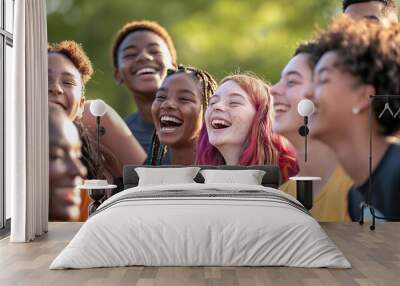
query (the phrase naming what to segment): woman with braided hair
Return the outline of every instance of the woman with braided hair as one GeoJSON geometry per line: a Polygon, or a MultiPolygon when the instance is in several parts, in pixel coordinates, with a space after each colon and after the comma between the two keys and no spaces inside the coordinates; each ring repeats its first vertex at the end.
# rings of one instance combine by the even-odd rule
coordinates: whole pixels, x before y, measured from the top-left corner
{"type": "Polygon", "coordinates": [[[167,148],[170,153],[171,163],[181,165],[192,165],[195,161],[197,140],[199,136],[203,120],[203,115],[208,105],[208,101],[217,87],[217,83],[210,74],[205,71],[191,67],[186,67],[181,65],[175,70],[169,70],[167,75],[161,86],[157,92],[151,108],[155,130],[151,146],[148,157],[147,164],[154,165],[161,165],[167,148]]]}
{"type": "Polygon", "coordinates": [[[297,174],[299,169],[294,149],[284,138],[272,133],[272,98],[269,91],[270,86],[253,74],[238,74],[224,78],[210,100],[205,116],[205,121],[200,136],[196,163],[203,165],[275,165],[280,167],[282,177],[284,182],[291,176],[297,174]]]}

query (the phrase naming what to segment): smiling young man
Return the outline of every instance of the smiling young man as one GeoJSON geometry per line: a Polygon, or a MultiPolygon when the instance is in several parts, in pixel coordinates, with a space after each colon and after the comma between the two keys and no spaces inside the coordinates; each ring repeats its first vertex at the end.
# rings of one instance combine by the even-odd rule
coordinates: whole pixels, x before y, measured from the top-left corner
{"type": "Polygon", "coordinates": [[[132,94],[137,108],[137,112],[135,112],[126,119],[127,124],[134,135],[145,150],[149,150],[154,129],[151,112],[151,106],[156,93],[165,77],[169,68],[176,67],[176,51],[170,36],[167,31],[156,22],[146,21],[132,21],[125,24],[117,34],[112,50],[113,63],[114,67],[114,77],[117,83],[121,85],[124,84],[132,94]]]}
{"type": "Polygon", "coordinates": [[[395,0],[343,0],[343,12],[348,15],[355,19],[359,19],[364,18],[380,22],[381,23],[386,26],[393,22],[398,22],[397,9],[396,5],[395,0]]]}
{"type": "MultiPolygon", "coordinates": [[[[310,212],[315,219],[321,222],[341,222],[351,221],[347,205],[347,200],[348,192],[353,184],[353,182],[340,165],[333,150],[324,143],[311,137],[308,142],[310,152],[308,162],[304,161],[305,148],[304,141],[304,137],[300,136],[298,131],[299,127],[303,125],[304,119],[298,112],[297,107],[299,103],[312,89],[312,75],[317,59],[312,56],[317,43],[313,41],[301,43],[296,50],[294,55],[282,71],[280,80],[271,88],[271,94],[274,99],[274,107],[275,115],[273,125],[274,132],[287,138],[296,150],[296,154],[299,162],[300,172],[298,175],[305,176],[313,175],[321,178],[321,181],[317,181],[313,183],[313,206],[310,212]]],[[[279,187],[281,190],[295,197],[296,197],[296,182],[291,180],[279,187]]]]}

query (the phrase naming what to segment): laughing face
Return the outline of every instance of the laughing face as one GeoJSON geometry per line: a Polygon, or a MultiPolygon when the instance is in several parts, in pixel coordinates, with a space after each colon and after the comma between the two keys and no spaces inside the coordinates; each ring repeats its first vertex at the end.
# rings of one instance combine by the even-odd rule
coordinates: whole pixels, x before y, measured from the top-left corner
{"type": "Polygon", "coordinates": [[[49,213],[50,219],[57,220],[76,220],[79,214],[80,194],[79,190],[74,189],[82,177],[86,175],[86,170],[80,160],[81,143],[79,137],[78,132],[74,124],[64,116],[57,114],[50,114],[50,121],[49,135],[50,139],[49,143],[49,186],[50,190],[49,194],[50,206],[49,213]]]}
{"type": "Polygon", "coordinates": [[[156,34],[150,31],[135,31],[128,35],[122,42],[118,49],[118,68],[115,72],[114,77],[118,83],[125,83],[129,90],[138,95],[144,95],[153,97],[159,88],[166,75],[168,68],[172,68],[172,62],[171,55],[163,39],[156,34]]]}
{"type": "Polygon", "coordinates": [[[300,100],[304,98],[305,94],[309,89],[312,82],[312,71],[308,63],[309,54],[299,54],[292,58],[283,70],[280,81],[271,88],[271,93],[274,100],[275,119],[273,127],[274,131],[289,138],[298,135],[297,131],[300,126],[303,125],[303,118],[297,113],[297,106],[300,100]]]}
{"type": "Polygon", "coordinates": [[[195,81],[192,75],[184,73],[176,73],[167,77],[158,91],[152,105],[152,115],[158,137],[162,144],[174,147],[187,146],[193,144],[197,139],[199,135],[203,119],[201,84],[195,81]]]}
{"type": "Polygon", "coordinates": [[[209,138],[209,142],[219,150],[225,147],[232,146],[244,148],[251,128],[256,111],[248,95],[237,83],[232,80],[228,80],[219,86],[210,100],[205,116],[205,121],[209,138]]]}
{"type": "Polygon", "coordinates": [[[68,115],[69,119],[74,120],[81,115],[84,107],[84,103],[85,99],[82,93],[83,88],[83,84],[80,72],[68,58],[60,53],[48,53],[48,90],[49,102],[59,105],[68,115]]]}

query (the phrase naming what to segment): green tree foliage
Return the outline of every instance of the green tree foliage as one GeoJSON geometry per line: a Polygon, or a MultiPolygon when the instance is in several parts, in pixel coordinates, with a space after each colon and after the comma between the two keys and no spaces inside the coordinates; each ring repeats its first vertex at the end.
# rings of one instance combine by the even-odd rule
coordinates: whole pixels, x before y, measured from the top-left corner
{"type": "Polygon", "coordinates": [[[252,71],[270,82],[275,82],[299,42],[307,39],[313,34],[316,26],[324,27],[332,16],[341,11],[341,1],[337,0],[194,0],[187,1],[173,0],[162,1],[158,0],[98,0],[94,1],[74,0],[47,0],[48,16],[48,31],[49,43],[69,39],[82,43],[93,63],[96,72],[87,87],[87,98],[102,98],[119,112],[123,118],[135,110],[133,101],[127,90],[114,82],[111,58],[111,48],[115,34],[126,21],[143,19],[154,20],[165,26],[172,36],[176,45],[178,54],[178,62],[204,68],[220,79],[228,74],[239,71],[252,71]]]}

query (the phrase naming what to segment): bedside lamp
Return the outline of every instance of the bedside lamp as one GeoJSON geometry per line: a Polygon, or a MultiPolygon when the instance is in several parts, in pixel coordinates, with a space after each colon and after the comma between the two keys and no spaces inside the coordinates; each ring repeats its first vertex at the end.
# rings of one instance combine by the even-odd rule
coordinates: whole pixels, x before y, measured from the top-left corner
{"type": "Polygon", "coordinates": [[[92,115],[96,117],[96,129],[97,149],[97,166],[99,166],[100,158],[99,152],[100,146],[99,140],[101,136],[105,134],[105,128],[100,125],[101,118],[106,112],[106,105],[103,100],[98,99],[91,102],[90,107],[90,111],[92,115]]]}
{"type": "Polygon", "coordinates": [[[298,104],[297,109],[299,114],[304,117],[304,125],[300,127],[298,131],[300,135],[305,137],[305,162],[307,162],[307,136],[309,132],[308,125],[308,116],[310,116],[314,111],[314,105],[312,101],[308,99],[302,99],[298,104]]]}
{"type": "MultiPolygon", "coordinates": [[[[104,199],[107,189],[113,189],[117,187],[116,185],[111,185],[106,181],[108,180],[100,179],[98,174],[96,179],[85,180],[84,185],[79,186],[80,189],[88,190],[89,196],[92,200],[92,201],[88,207],[89,216],[93,214],[101,204],[101,201],[104,199]]],[[[100,164],[100,144],[99,140],[101,136],[105,134],[106,131],[104,127],[100,125],[101,118],[106,112],[107,107],[104,101],[98,99],[91,102],[90,107],[90,111],[92,115],[96,117],[96,128],[97,150],[97,168],[100,164]]]]}
{"type": "MultiPolygon", "coordinates": [[[[320,177],[300,176],[296,176],[294,177],[290,177],[290,180],[296,181],[296,196],[297,200],[303,204],[306,209],[311,210],[313,206],[313,181],[320,181],[321,179],[320,177]]],[[[302,99],[298,104],[297,109],[299,114],[304,117],[304,125],[300,127],[298,131],[300,135],[305,137],[305,162],[307,162],[307,136],[309,132],[308,125],[308,118],[314,111],[314,105],[312,101],[308,99],[302,99]]]]}

